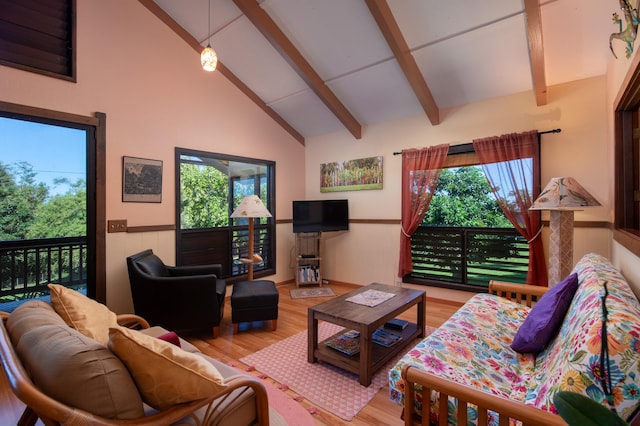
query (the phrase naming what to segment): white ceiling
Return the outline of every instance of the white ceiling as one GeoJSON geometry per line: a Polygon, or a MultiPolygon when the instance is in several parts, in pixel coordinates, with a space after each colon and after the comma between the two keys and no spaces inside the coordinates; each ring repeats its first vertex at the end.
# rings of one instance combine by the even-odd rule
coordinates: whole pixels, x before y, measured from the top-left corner
{"type": "MultiPolygon", "coordinates": [[[[534,90],[524,0],[387,0],[388,5],[414,60],[439,110],[485,99],[534,90]]],[[[364,0],[264,0],[257,3],[279,28],[358,124],[363,126],[412,115],[424,114],[425,120],[429,119],[381,30],[364,0]]],[[[224,67],[239,79],[271,109],[304,138],[341,130],[346,127],[309,85],[240,9],[233,0],[211,0],[211,33],[208,32],[208,0],[153,0],[203,47],[210,41],[224,67]]],[[[613,12],[619,12],[619,0],[540,0],[544,59],[544,76],[548,86],[604,74],[610,53],[608,43],[609,35],[619,29],[611,20],[613,12]]],[[[613,41],[619,60],[625,60],[623,42],[613,41]]]]}

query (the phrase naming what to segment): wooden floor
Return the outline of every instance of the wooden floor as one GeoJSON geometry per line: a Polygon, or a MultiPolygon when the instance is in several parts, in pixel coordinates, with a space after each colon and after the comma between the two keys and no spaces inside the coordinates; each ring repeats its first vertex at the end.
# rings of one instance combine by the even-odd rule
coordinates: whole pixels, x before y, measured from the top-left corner
{"type": "MultiPolygon", "coordinates": [[[[289,289],[295,288],[295,284],[278,286],[280,294],[278,327],[275,332],[271,331],[271,322],[246,324],[241,324],[239,333],[234,336],[232,332],[230,300],[225,305],[224,317],[218,338],[214,339],[207,335],[187,334],[183,336],[205,353],[226,363],[230,363],[241,369],[245,366],[237,360],[302,331],[307,329],[307,308],[328,299],[326,298],[290,299],[289,289]]],[[[311,404],[305,400],[300,403],[307,408],[314,407],[316,412],[314,416],[317,425],[403,425],[400,417],[401,407],[389,401],[387,385],[378,392],[374,398],[351,422],[347,422],[311,404]]],[[[0,378],[0,425],[15,425],[23,409],[21,403],[17,401],[9,389],[3,374],[0,378]]],[[[461,306],[459,303],[427,298],[425,325],[437,327],[461,306]]],[[[329,286],[339,295],[358,288],[352,285],[333,283],[329,286]]],[[[414,306],[400,317],[414,321],[416,314],[414,306]]],[[[297,396],[293,391],[286,391],[293,397],[297,396]]]]}

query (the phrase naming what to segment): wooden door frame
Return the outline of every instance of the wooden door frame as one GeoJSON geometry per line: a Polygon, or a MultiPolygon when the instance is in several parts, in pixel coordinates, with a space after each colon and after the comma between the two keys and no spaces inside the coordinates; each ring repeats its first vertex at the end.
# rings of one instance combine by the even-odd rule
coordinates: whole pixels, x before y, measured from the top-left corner
{"type": "Polygon", "coordinates": [[[87,182],[87,195],[91,197],[90,190],[94,191],[93,198],[96,202],[91,206],[87,205],[87,237],[89,244],[93,243],[95,248],[93,255],[88,260],[88,280],[95,279],[94,286],[87,285],[88,296],[102,303],[106,303],[106,164],[106,114],[99,112],[95,112],[95,117],[73,114],[35,107],[0,101],[0,111],[9,113],[89,126],[94,128],[95,146],[88,147],[88,160],[94,164],[87,163],[88,169],[93,168],[94,182],[87,182]],[[91,222],[89,212],[93,212],[95,220],[91,222]]]}

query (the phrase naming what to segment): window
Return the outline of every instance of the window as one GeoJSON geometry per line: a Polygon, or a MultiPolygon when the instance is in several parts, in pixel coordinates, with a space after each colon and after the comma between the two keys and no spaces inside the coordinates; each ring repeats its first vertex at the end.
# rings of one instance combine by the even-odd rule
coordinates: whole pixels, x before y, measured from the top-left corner
{"type": "Polygon", "coordinates": [[[639,133],[640,113],[640,66],[632,71],[632,77],[625,80],[630,82],[628,86],[622,88],[616,100],[615,123],[615,214],[615,224],[614,239],[636,255],[640,257],[640,137],[639,133]]]}
{"type": "Polygon", "coordinates": [[[60,0],[34,1],[9,0],[2,2],[0,9],[0,63],[5,65],[72,81],[76,80],[75,65],[75,16],[76,4],[75,0],[60,0]]]}
{"type": "MultiPolygon", "coordinates": [[[[275,162],[177,148],[176,152],[177,172],[177,215],[179,219],[177,237],[177,265],[191,265],[207,263],[220,263],[223,267],[224,278],[245,276],[248,271],[248,266],[238,260],[247,256],[248,234],[248,219],[229,219],[232,213],[246,195],[258,195],[275,218],[275,162]]],[[[254,223],[254,251],[263,258],[263,262],[253,266],[255,276],[275,274],[275,222],[273,218],[255,218],[254,223]]]]}
{"type": "Polygon", "coordinates": [[[413,266],[413,272],[403,278],[404,282],[470,291],[485,291],[491,279],[521,283],[526,281],[529,264],[529,245],[505,216],[490,188],[489,184],[473,150],[473,145],[456,146],[453,155],[451,150],[428,209],[421,224],[411,238],[413,266]]]}
{"type": "Polygon", "coordinates": [[[8,311],[22,300],[49,295],[48,283],[56,283],[82,291],[94,297],[96,293],[95,262],[90,260],[95,256],[95,168],[88,159],[95,154],[95,130],[92,126],[0,111],[0,144],[3,154],[0,168],[0,209],[3,213],[0,222],[0,304],[8,311]]]}

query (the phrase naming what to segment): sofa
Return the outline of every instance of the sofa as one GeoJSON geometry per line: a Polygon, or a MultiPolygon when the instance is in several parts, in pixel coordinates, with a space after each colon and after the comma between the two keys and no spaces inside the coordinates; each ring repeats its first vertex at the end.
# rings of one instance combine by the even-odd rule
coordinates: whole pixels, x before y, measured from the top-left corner
{"type": "Polygon", "coordinates": [[[582,257],[569,277],[550,289],[527,285],[491,282],[488,294],[476,294],[449,319],[404,355],[389,372],[390,399],[404,406],[403,414],[407,425],[417,417],[428,417],[430,422],[438,424],[509,424],[516,420],[531,424],[559,425],[564,423],[554,407],[554,395],[562,390],[583,394],[614,410],[622,419],[636,421],[635,415],[640,403],[640,304],[620,272],[604,257],[591,253],[582,257]]]}
{"type": "Polygon", "coordinates": [[[145,319],[135,315],[117,315],[104,306],[79,293],[59,285],[49,285],[51,292],[51,304],[44,301],[28,301],[9,314],[3,312],[0,324],[0,361],[13,392],[27,406],[18,425],[33,425],[39,417],[47,425],[72,424],[115,425],[269,425],[270,420],[281,424],[281,416],[269,408],[266,389],[260,381],[201,353],[198,349],[172,332],[157,326],[151,328],[145,319]]]}

